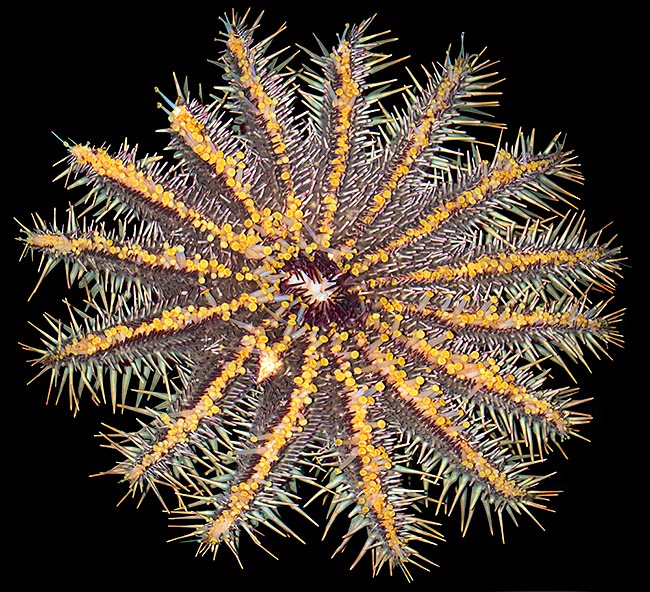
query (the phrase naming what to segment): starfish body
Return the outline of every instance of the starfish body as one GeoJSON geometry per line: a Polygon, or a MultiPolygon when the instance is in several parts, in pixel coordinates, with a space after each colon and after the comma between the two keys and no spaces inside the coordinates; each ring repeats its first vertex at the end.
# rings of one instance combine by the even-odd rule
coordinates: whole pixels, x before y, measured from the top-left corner
{"type": "Polygon", "coordinates": [[[137,410],[145,420],[135,433],[115,428],[103,437],[123,458],[107,473],[119,475],[134,496],[154,492],[186,525],[203,553],[226,545],[237,555],[241,532],[261,545],[260,527],[293,535],[281,517],[288,508],[305,514],[299,498],[309,486],[330,499],[330,521],[345,512],[350,524],[339,550],[358,534],[362,544],[357,560],[369,553],[375,574],[386,564],[411,576],[408,566],[428,564],[420,546],[442,538],[422,507],[460,508],[464,530],[479,505],[490,521],[542,509],[554,492],[537,487],[545,475],[533,472],[552,447],[574,434],[590,417],[575,410],[575,388],[548,386],[546,365],[566,365],[621,339],[615,328],[619,313],[604,313],[606,302],[591,297],[613,291],[620,251],[598,233],[586,234],[581,214],[563,215],[558,208],[574,199],[564,184],[581,179],[573,155],[555,138],[540,152],[523,133],[484,160],[469,129],[484,124],[483,110],[493,105],[494,72],[481,55],[450,56],[405,91],[406,108],[387,111],[380,102],[394,92],[373,76],[391,62],[379,49],[386,38],[367,33],[371,20],[345,29],[332,51],[308,52],[312,64],[297,72],[269,49],[277,33],[257,43],[252,36],[260,23],[233,16],[224,20],[221,94],[206,106],[179,89],[176,101],[163,98],[174,161],[164,165],[158,157],[139,158],[125,145],[116,152],[80,144],[69,145],[65,176],[90,189],[60,228],[35,217],[35,228],[22,231],[27,250],[43,254],[43,276],[63,261],[70,281],[86,290],[86,308],[73,309],[69,325],[53,320],[54,334],[44,331],[43,346],[32,347],[58,398],[66,392],[75,414],[84,396],[137,410]],[[299,96],[305,109],[298,118],[294,104],[299,96]]]}

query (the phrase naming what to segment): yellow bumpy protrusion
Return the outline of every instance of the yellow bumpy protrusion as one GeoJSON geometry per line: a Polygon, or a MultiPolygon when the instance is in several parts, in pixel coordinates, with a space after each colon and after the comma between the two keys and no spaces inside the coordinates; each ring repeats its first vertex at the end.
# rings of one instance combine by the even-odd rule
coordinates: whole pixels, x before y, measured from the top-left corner
{"type": "Polygon", "coordinates": [[[207,260],[197,255],[193,258],[185,257],[184,246],[167,246],[162,253],[153,253],[136,244],[126,245],[95,232],[92,237],[71,238],[60,234],[35,234],[26,241],[30,246],[46,249],[59,255],[73,254],[78,257],[83,252],[99,254],[134,263],[152,269],[169,269],[197,274],[197,283],[204,284],[207,278],[213,279],[228,277],[233,274],[231,269],[214,259],[207,260]]]}
{"type": "Polygon", "coordinates": [[[172,131],[179,135],[194,152],[198,156],[212,167],[218,179],[227,187],[229,191],[244,207],[250,217],[250,221],[261,228],[264,235],[275,234],[277,222],[273,217],[265,216],[258,210],[250,193],[251,185],[242,181],[245,165],[243,152],[239,151],[233,154],[225,154],[205,132],[204,127],[189,111],[185,105],[179,105],[169,115],[172,131]]]}
{"type": "Polygon", "coordinates": [[[408,174],[419,155],[429,145],[431,134],[440,114],[448,108],[451,91],[455,88],[463,74],[468,70],[465,62],[460,62],[447,71],[429,101],[419,120],[412,125],[407,138],[407,148],[393,165],[390,171],[388,178],[382,185],[380,189],[372,198],[371,204],[360,220],[361,224],[366,225],[370,224],[392,198],[399,181],[408,174]]]}
{"type": "Polygon", "coordinates": [[[541,417],[562,431],[567,429],[567,422],[563,415],[552,407],[550,403],[528,392],[526,387],[517,383],[512,375],[504,375],[500,373],[500,367],[495,359],[489,358],[484,361],[477,359],[481,356],[478,351],[473,351],[468,354],[459,354],[443,347],[432,347],[425,337],[424,331],[418,330],[406,336],[400,336],[396,339],[401,343],[424,358],[436,368],[442,369],[450,376],[469,381],[477,388],[482,389],[507,399],[521,409],[525,414],[541,417]]]}
{"type": "MultiPolygon", "coordinates": [[[[574,329],[587,329],[596,331],[602,327],[602,323],[577,312],[566,311],[558,312],[550,312],[540,307],[526,311],[516,311],[509,308],[499,310],[497,297],[493,295],[490,299],[491,305],[481,308],[472,308],[464,307],[453,310],[445,310],[440,308],[421,306],[395,299],[380,298],[378,302],[386,311],[397,316],[403,312],[418,317],[425,317],[434,318],[443,322],[453,328],[474,327],[499,331],[519,330],[527,328],[559,326],[574,329]]],[[[466,295],[463,300],[469,301],[470,297],[466,295]]]]}
{"type": "MultiPolygon", "coordinates": [[[[515,482],[490,464],[479,451],[474,448],[460,430],[470,428],[470,423],[459,415],[456,421],[440,410],[446,404],[440,385],[434,384],[425,386],[426,377],[421,375],[409,378],[405,370],[401,368],[405,363],[405,359],[394,355],[392,351],[375,349],[366,344],[366,355],[385,379],[387,384],[411,407],[418,411],[434,426],[440,437],[461,451],[459,462],[461,466],[476,473],[481,479],[486,478],[495,490],[508,498],[521,497],[526,494],[515,482]]],[[[380,330],[380,334],[387,337],[382,343],[397,339],[394,335],[390,335],[386,327],[382,328],[377,319],[369,318],[369,324],[380,330]]],[[[418,330],[411,335],[421,344],[429,345],[424,338],[424,331],[418,330]]],[[[442,365],[448,366],[450,355],[440,355],[442,365]]],[[[417,353],[426,354],[425,346],[421,345],[417,353]]],[[[385,387],[383,383],[379,383],[382,391],[385,387]]],[[[399,342],[406,342],[402,336],[399,342]]],[[[433,361],[427,357],[427,361],[433,361]]]]}
{"type": "Polygon", "coordinates": [[[296,195],[292,176],[289,164],[289,158],[282,128],[277,119],[276,109],[278,100],[269,96],[266,91],[259,76],[255,74],[252,65],[252,60],[244,40],[232,31],[227,42],[227,46],[236,60],[240,73],[237,80],[247,92],[252,103],[256,108],[258,117],[263,123],[263,127],[268,136],[279,172],[278,178],[284,190],[285,198],[285,210],[282,216],[286,229],[293,237],[295,241],[299,241],[303,215],[302,203],[296,195]]]}
{"type": "Polygon", "coordinates": [[[73,338],[58,351],[51,356],[51,361],[57,361],[73,356],[91,356],[137,339],[172,331],[179,331],[214,317],[219,317],[223,320],[229,320],[232,314],[242,307],[246,307],[250,312],[255,310],[262,299],[245,293],[233,300],[208,307],[191,305],[184,307],[179,306],[164,311],[158,316],[152,319],[133,326],[120,324],[111,326],[99,332],[73,338]]]}
{"type": "Polygon", "coordinates": [[[126,476],[132,482],[136,481],[143,476],[149,467],[162,460],[178,445],[188,441],[192,433],[196,431],[204,419],[218,415],[221,411],[217,404],[224,395],[228,385],[237,375],[245,373],[244,363],[258,345],[259,330],[256,335],[246,335],[241,341],[241,346],[235,358],[226,363],[220,374],[213,380],[198,401],[192,408],[183,410],[173,421],[167,414],[162,414],[162,420],[167,426],[164,437],[153,444],[150,451],[143,455],[131,469],[126,476]]]}
{"type": "Polygon", "coordinates": [[[220,240],[222,248],[229,248],[242,254],[256,258],[253,247],[261,243],[261,238],[255,233],[234,233],[231,225],[227,224],[222,228],[213,221],[205,217],[176,197],[172,191],[167,190],[160,184],[155,182],[153,178],[136,169],[133,163],[126,164],[120,159],[113,158],[102,149],[97,149],[86,146],[76,145],[70,151],[80,165],[89,165],[97,175],[109,179],[129,191],[135,192],[146,201],[163,208],[172,213],[181,220],[185,221],[193,227],[205,233],[208,241],[212,241],[217,236],[220,240]]]}
{"type": "Polygon", "coordinates": [[[418,221],[417,225],[407,229],[403,234],[389,242],[387,246],[370,253],[364,257],[363,261],[356,263],[352,266],[351,273],[356,276],[366,271],[373,265],[379,262],[387,262],[392,252],[413,242],[437,230],[445,220],[449,218],[452,214],[479,203],[494,192],[502,189],[527,174],[539,171],[550,165],[552,161],[548,159],[531,160],[525,163],[520,163],[509,153],[503,150],[498,153],[495,167],[471,189],[463,192],[459,195],[451,198],[432,212],[418,221]]]}
{"type": "Polygon", "coordinates": [[[398,278],[373,278],[368,281],[369,285],[374,288],[389,285],[397,285],[401,282],[419,282],[424,283],[440,281],[451,281],[489,275],[503,275],[519,271],[523,272],[538,267],[558,265],[574,266],[584,263],[590,263],[603,258],[605,251],[602,247],[594,247],[573,251],[561,250],[530,252],[521,252],[501,253],[496,256],[488,255],[482,256],[477,259],[454,265],[444,265],[429,269],[420,270],[402,275],[398,278]]]}
{"type": "Polygon", "coordinates": [[[266,485],[273,467],[279,459],[283,449],[294,435],[301,432],[307,423],[305,415],[306,408],[312,403],[312,396],[318,391],[312,379],[317,376],[321,358],[316,350],[323,342],[313,330],[310,343],[303,353],[304,361],[299,375],[294,378],[295,387],[290,396],[287,408],[277,423],[261,438],[251,437],[252,442],[261,441],[260,445],[256,451],[257,461],[250,471],[246,479],[231,486],[228,500],[225,507],[210,522],[204,536],[205,544],[216,545],[228,537],[229,528],[249,509],[257,491],[266,485]]]}
{"type": "MultiPolygon", "coordinates": [[[[389,500],[382,483],[382,472],[388,470],[392,467],[391,459],[383,446],[376,446],[373,442],[372,432],[375,427],[381,428],[386,425],[384,421],[370,422],[367,417],[375,400],[368,387],[359,385],[354,378],[355,373],[349,362],[342,362],[334,373],[335,379],[340,382],[347,400],[346,405],[350,415],[350,425],[353,433],[346,442],[351,448],[361,464],[358,474],[358,484],[362,495],[357,499],[363,513],[372,512],[381,525],[387,544],[392,548],[398,550],[407,543],[399,536],[395,519],[395,509],[389,500]]],[[[380,392],[382,388],[375,385],[375,390],[380,392]]]]}
{"type": "Polygon", "coordinates": [[[336,122],[333,135],[335,146],[334,155],[329,164],[330,170],[326,181],[322,204],[323,208],[319,230],[322,235],[318,241],[327,249],[330,245],[330,240],[334,229],[333,224],[335,214],[338,208],[338,191],[346,168],[347,158],[350,148],[350,130],[355,100],[360,94],[359,86],[353,77],[351,58],[351,50],[348,41],[342,41],[337,51],[331,54],[339,74],[339,85],[335,92],[336,98],[334,105],[336,112],[335,118],[336,122]]]}

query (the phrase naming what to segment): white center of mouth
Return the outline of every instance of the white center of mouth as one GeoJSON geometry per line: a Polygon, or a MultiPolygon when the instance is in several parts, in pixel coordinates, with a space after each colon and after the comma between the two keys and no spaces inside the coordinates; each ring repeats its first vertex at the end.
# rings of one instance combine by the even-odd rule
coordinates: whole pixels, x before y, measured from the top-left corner
{"type": "Polygon", "coordinates": [[[311,278],[302,271],[298,271],[297,273],[293,273],[287,281],[288,285],[300,287],[304,291],[304,296],[308,298],[312,304],[325,301],[332,297],[334,290],[331,289],[336,286],[336,282],[323,277],[320,281],[316,281],[311,278]]]}

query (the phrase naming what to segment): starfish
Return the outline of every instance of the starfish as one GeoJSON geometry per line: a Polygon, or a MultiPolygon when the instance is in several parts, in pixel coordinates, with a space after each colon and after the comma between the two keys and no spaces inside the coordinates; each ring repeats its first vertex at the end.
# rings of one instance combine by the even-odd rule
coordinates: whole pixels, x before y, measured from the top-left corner
{"type": "Polygon", "coordinates": [[[174,101],[160,92],[173,159],[139,155],[126,143],[117,150],[67,141],[64,177],[71,187],[88,189],[60,226],[34,215],[34,226],[21,228],[26,251],[42,255],[42,277],[62,262],[70,285],[84,290],[84,304],[70,309],[69,323],[49,318],[54,333],[43,329],[42,345],[30,347],[57,400],[66,395],[75,414],[85,397],[139,413],[141,428],[132,432],[110,427],[102,436],[121,458],[106,474],[118,475],[132,496],[155,495],[185,527],[201,553],[212,553],[225,544],[237,557],[242,532],[261,546],[264,529],[297,537],[282,517],[290,509],[308,518],[307,504],[323,495],[330,500],[326,530],[343,513],[350,523],[337,552],[358,539],[361,546],[353,565],[369,553],[374,574],[386,565],[412,579],[410,567],[430,564],[421,547],[441,540],[435,512],[460,510],[464,532],[479,505],[503,533],[503,516],[535,515],[556,492],[538,487],[547,476],[536,471],[549,452],[591,419],[577,410],[576,388],[549,384],[550,367],[585,360],[585,351],[602,352],[622,339],[615,327],[621,313],[605,311],[620,265],[620,249],[599,232],[587,233],[582,212],[562,213],[575,200],[566,184],[582,180],[574,156],[557,137],[536,151],[532,135],[517,134],[511,145],[502,140],[506,127],[486,121],[484,110],[494,106],[495,71],[482,54],[450,53],[407,87],[396,89],[374,75],[401,61],[378,51],[388,38],[368,32],[372,19],[345,28],[333,49],[304,50],[311,63],[296,71],[283,51],[270,51],[282,29],[258,42],[253,38],[261,23],[235,14],[224,18],[219,61],[224,81],[207,103],[178,85],[174,101]],[[497,129],[498,139],[486,160],[479,151],[487,144],[473,136],[481,127],[497,129]],[[396,93],[406,100],[402,108],[383,106],[396,93]]]}

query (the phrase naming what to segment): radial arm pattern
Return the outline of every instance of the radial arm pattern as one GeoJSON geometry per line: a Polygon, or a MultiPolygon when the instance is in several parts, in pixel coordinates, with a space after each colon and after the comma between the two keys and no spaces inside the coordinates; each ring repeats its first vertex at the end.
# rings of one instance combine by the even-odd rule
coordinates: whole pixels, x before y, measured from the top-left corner
{"type": "Polygon", "coordinates": [[[328,525],[344,514],[350,525],[337,551],[357,545],[357,561],[369,554],[375,574],[385,565],[412,578],[408,567],[430,565],[423,546],[441,540],[434,514],[459,508],[464,531],[480,503],[490,524],[544,509],[555,491],[540,489],[542,460],[591,418],[575,409],[577,388],[557,385],[550,371],[566,376],[572,364],[622,342],[616,326],[621,314],[607,309],[621,261],[620,249],[599,232],[588,234],[582,213],[564,213],[575,200],[568,184],[582,180],[574,157],[556,137],[541,151],[521,132],[510,145],[499,139],[490,159],[481,156],[473,129],[497,127],[497,138],[506,137],[505,128],[486,119],[484,111],[495,105],[493,64],[464,50],[425,70],[423,79],[397,90],[376,75],[397,62],[379,51],[388,38],[368,31],[372,20],[345,29],[332,49],[304,50],[311,63],[296,71],[282,51],[271,49],[281,30],[258,42],[254,37],[261,22],[224,16],[219,59],[224,81],[207,105],[180,89],[174,101],[160,94],[173,158],[139,157],[126,144],[117,150],[69,142],[64,177],[87,191],[60,225],[34,216],[34,227],[21,229],[26,251],[42,255],[42,277],[62,263],[70,286],[84,290],[83,305],[71,306],[68,323],[50,317],[39,346],[29,346],[55,397],[67,396],[72,411],[79,412],[85,397],[139,412],[142,428],[131,432],[111,427],[103,436],[122,458],[106,473],[120,476],[130,494],[140,497],[152,492],[183,526],[203,554],[227,545],[237,557],[242,532],[262,547],[262,527],[281,535],[298,536],[283,517],[291,509],[308,519],[302,495],[329,496],[328,525]],[[385,107],[394,93],[404,96],[405,107],[385,107]]]}

